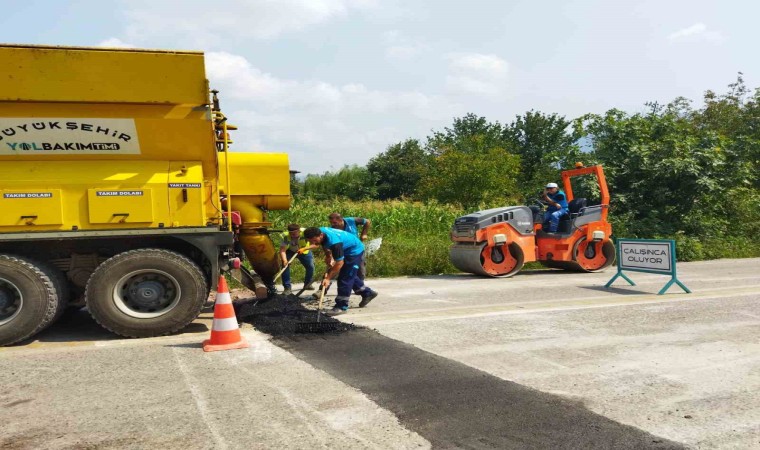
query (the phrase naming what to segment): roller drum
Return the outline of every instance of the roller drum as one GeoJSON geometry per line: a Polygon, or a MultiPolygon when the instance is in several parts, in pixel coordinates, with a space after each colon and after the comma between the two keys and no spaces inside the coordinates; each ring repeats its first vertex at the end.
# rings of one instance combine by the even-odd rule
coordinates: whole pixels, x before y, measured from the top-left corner
{"type": "Polygon", "coordinates": [[[450,259],[453,265],[461,271],[478,275],[492,277],[508,277],[513,275],[519,271],[522,267],[524,262],[524,258],[519,246],[513,244],[506,246],[488,246],[488,242],[485,242],[473,245],[461,244],[455,244],[450,247],[450,259]]]}

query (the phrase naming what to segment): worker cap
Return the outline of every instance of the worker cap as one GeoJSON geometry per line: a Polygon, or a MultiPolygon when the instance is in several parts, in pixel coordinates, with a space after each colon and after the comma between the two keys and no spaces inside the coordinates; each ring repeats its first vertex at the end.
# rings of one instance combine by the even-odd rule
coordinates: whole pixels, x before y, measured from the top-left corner
{"type": "Polygon", "coordinates": [[[546,188],[558,188],[558,184],[553,182],[551,182],[546,185],[546,188]]]}

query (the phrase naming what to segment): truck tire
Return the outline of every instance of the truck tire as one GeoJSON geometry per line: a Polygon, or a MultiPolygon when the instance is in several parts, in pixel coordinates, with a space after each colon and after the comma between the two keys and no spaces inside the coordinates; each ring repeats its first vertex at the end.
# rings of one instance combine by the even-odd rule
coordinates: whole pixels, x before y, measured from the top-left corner
{"type": "Polygon", "coordinates": [[[116,255],[99,265],[88,280],[85,292],[86,304],[91,315],[103,327],[117,334],[128,337],[149,337],[165,335],[182,329],[198,316],[206,300],[207,284],[203,272],[193,261],[178,253],[162,249],[137,249],[116,255]]]}
{"type": "Polygon", "coordinates": [[[70,285],[66,277],[62,271],[50,263],[44,262],[46,263],[37,263],[37,265],[41,271],[47,275],[50,279],[57,294],[58,300],[58,305],[52,321],[47,326],[51,325],[60,319],[69,306],[69,302],[71,295],[70,285]]]}
{"type": "Polygon", "coordinates": [[[9,345],[31,337],[43,329],[52,322],[59,308],[60,304],[54,284],[47,274],[34,261],[20,257],[8,255],[0,255],[0,345],[9,345]]]}

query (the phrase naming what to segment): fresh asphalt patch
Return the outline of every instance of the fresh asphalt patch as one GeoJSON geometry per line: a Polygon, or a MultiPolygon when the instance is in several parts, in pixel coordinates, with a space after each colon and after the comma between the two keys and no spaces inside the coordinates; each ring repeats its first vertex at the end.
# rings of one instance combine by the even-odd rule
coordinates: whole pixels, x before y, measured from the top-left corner
{"type": "Polygon", "coordinates": [[[532,389],[425,351],[408,344],[383,336],[376,331],[347,324],[337,332],[310,335],[295,333],[296,322],[316,320],[316,312],[302,307],[296,297],[277,296],[267,301],[238,306],[238,319],[252,324],[258,329],[273,336],[273,343],[348,385],[360,390],[378,405],[395,414],[402,425],[424,437],[436,448],[503,448],[644,449],[680,449],[684,446],[612,420],[588,410],[582,403],[532,389]]]}
{"type": "Polygon", "coordinates": [[[260,331],[275,336],[298,334],[300,324],[306,324],[319,322],[332,324],[330,333],[340,333],[354,330],[358,327],[350,323],[342,322],[323,314],[318,315],[316,310],[305,308],[301,303],[302,299],[292,295],[285,296],[281,295],[276,295],[266,299],[248,301],[234,304],[236,315],[239,321],[251,323],[260,331]]]}

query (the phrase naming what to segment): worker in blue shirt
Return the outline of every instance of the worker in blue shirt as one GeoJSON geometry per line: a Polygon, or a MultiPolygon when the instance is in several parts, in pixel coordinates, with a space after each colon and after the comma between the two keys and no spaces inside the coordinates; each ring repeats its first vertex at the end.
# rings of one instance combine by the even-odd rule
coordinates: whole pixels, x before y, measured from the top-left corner
{"type": "Polygon", "coordinates": [[[568,204],[565,193],[560,189],[556,183],[551,182],[546,185],[543,195],[544,201],[548,206],[544,216],[545,222],[549,221],[549,227],[548,232],[554,233],[557,231],[560,219],[564,215],[568,214],[568,204]]]}
{"type": "MultiPolygon", "coordinates": [[[[328,216],[331,228],[342,230],[355,235],[360,238],[362,242],[367,240],[369,230],[371,229],[371,223],[370,219],[359,217],[341,217],[343,216],[335,211],[328,216]],[[360,234],[358,226],[361,225],[362,229],[360,234]]],[[[359,277],[363,280],[366,278],[366,254],[360,265],[359,277]]]]}
{"type": "Polygon", "coordinates": [[[321,283],[325,289],[329,286],[332,279],[337,277],[338,285],[338,294],[335,299],[335,306],[325,314],[332,316],[343,314],[349,309],[349,299],[352,291],[363,297],[358,307],[365,307],[379,294],[365,285],[358,275],[361,260],[364,254],[364,245],[355,235],[344,231],[326,227],[309,227],[304,232],[304,236],[310,244],[321,246],[325,253],[325,264],[329,269],[321,283]]]}

